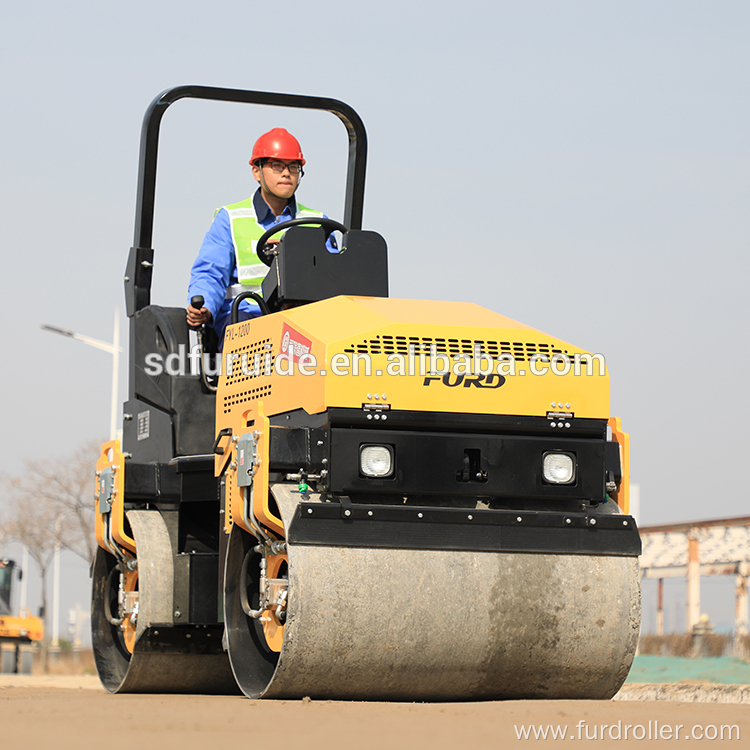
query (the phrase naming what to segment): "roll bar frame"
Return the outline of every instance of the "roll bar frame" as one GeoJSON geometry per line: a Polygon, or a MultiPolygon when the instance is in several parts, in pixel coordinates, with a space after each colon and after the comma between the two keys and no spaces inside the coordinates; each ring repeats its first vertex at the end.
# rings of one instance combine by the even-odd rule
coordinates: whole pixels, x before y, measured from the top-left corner
{"type": "Polygon", "coordinates": [[[341,101],[329,98],[202,86],[181,86],[165,90],[154,99],[145,113],[141,133],[135,224],[133,246],[130,250],[125,276],[126,309],[128,317],[132,317],[137,311],[150,304],[150,294],[154,252],[152,244],[160,124],[163,116],[169,106],[180,99],[186,98],[327,111],[337,116],[346,127],[349,143],[344,215],[343,223],[350,229],[361,229],[362,225],[367,149],[367,135],[362,120],[353,108],[341,101]]]}

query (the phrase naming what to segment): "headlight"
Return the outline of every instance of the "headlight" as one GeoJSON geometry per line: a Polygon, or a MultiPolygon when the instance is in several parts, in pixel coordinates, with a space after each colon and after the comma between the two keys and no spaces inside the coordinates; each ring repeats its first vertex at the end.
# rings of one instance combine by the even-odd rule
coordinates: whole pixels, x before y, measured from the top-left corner
{"type": "Polygon", "coordinates": [[[572,454],[564,453],[556,453],[550,452],[543,455],[543,477],[546,482],[553,484],[572,484],[575,480],[575,458],[572,454]]]}
{"type": "Polygon", "coordinates": [[[391,475],[393,470],[393,447],[385,445],[363,445],[360,449],[360,470],[363,475],[369,477],[386,477],[391,475]]]}

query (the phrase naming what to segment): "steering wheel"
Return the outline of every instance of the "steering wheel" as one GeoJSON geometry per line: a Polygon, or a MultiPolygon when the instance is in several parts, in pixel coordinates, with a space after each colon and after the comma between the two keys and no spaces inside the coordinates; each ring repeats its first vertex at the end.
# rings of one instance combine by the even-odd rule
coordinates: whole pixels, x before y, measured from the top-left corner
{"type": "Polygon", "coordinates": [[[305,225],[313,225],[323,227],[326,231],[326,240],[333,231],[339,231],[346,234],[349,230],[342,224],[329,218],[303,217],[280,223],[271,227],[257,240],[256,251],[259,258],[265,265],[269,266],[272,264],[273,258],[271,254],[267,253],[263,249],[269,238],[278,232],[294,226],[305,225]]]}

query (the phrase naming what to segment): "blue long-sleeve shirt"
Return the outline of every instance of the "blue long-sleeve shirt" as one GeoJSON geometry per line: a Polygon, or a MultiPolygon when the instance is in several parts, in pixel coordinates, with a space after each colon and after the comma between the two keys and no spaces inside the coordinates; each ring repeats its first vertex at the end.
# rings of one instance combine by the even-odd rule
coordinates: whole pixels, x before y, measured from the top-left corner
{"type": "MultiPolygon", "coordinates": [[[[206,234],[198,255],[192,267],[187,299],[189,305],[193,296],[202,295],[204,299],[204,306],[212,313],[212,325],[221,340],[230,317],[232,301],[226,298],[227,288],[238,283],[235,254],[229,216],[226,209],[222,208],[217,213],[210,228],[206,234]]],[[[278,218],[263,199],[259,188],[253,196],[253,206],[259,223],[266,230],[275,225],[296,218],[297,203],[293,197],[278,218]]],[[[240,312],[253,317],[260,315],[259,306],[252,300],[245,299],[240,304],[240,312]]],[[[328,242],[329,251],[336,252],[332,236],[328,242]]]]}

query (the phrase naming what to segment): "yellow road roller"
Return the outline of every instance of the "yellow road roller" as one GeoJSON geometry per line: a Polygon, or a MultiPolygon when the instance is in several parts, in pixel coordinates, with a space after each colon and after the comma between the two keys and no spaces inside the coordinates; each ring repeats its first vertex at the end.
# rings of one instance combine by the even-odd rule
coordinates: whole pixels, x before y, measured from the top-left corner
{"type": "Polygon", "coordinates": [[[14,561],[7,558],[0,558],[0,672],[4,674],[11,673],[31,674],[36,644],[42,641],[44,633],[42,620],[29,614],[28,610],[22,609],[15,615],[12,606],[12,594],[14,573],[20,578],[24,572],[16,566],[14,561]]]}
{"type": "Polygon", "coordinates": [[[388,298],[387,245],[379,234],[361,229],[367,144],[365,129],[354,109],[336,99],[190,86],[166,90],[147,109],[142,132],[135,237],[126,269],[125,287],[130,329],[130,396],[124,407],[123,440],[104,443],[96,468],[96,558],[93,566],[92,639],[100,679],[110,692],[242,693],[251,698],[436,701],[554,698],[609,699],[627,677],[637,643],[640,619],[639,533],[628,511],[628,436],[609,409],[609,378],[604,359],[476,304],[388,298]],[[247,291],[236,297],[220,353],[203,331],[188,330],[184,308],[159,307],[149,301],[154,255],[151,245],[159,124],[168,105],[185,98],[330,111],[344,123],[350,144],[343,224],[327,219],[306,219],[280,224],[257,241],[257,254],[269,268],[260,295],[247,291]],[[239,322],[238,303],[249,295],[261,305],[261,316],[239,322]],[[332,231],[342,232],[341,252],[328,253],[325,241],[332,231]],[[275,232],[283,233],[277,246],[266,244],[275,232]]]}

